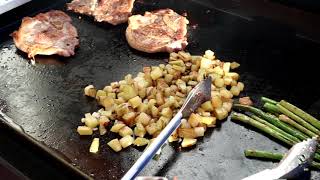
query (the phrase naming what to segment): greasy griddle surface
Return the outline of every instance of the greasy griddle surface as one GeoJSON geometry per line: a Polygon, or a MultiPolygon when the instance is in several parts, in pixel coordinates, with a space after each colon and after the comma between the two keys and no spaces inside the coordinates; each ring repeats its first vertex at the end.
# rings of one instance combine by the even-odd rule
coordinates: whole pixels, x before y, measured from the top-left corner
{"type": "MultiPolygon", "coordinates": [[[[5,106],[6,114],[23,127],[26,133],[39,141],[56,150],[71,164],[97,179],[119,179],[130,167],[139,156],[143,149],[129,148],[115,154],[105,143],[116,137],[110,133],[100,138],[101,142],[100,151],[97,155],[90,154],[88,150],[93,137],[79,137],[76,130],[84,113],[97,111],[98,107],[94,100],[83,96],[83,88],[89,84],[93,84],[98,88],[117,80],[121,80],[126,74],[130,73],[134,75],[141,70],[143,66],[160,64],[166,62],[167,54],[147,54],[138,52],[130,48],[127,44],[124,33],[127,24],[113,26],[102,23],[95,23],[92,18],[84,16],[79,20],[79,15],[67,12],[73,18],[73,23],[78,30],[80,39],[80,47],[73,58],[64,58],[53,56],[36,58],[40,62],[32,67],[24,53],[16,49],[11,39],[0,45],[0,106],[5,106]]],[[[224,60],[235,60],[241,63],[240,72],[241,80],[245,82],[245,91],[242,96],[249,95],[257,102],[261,95],[269,96],[273,98],[284,98],[314,114],[320,108],[319,87],[315,86],[317,69],[313,64],[313,58],[320,49],[318,45],[296,37],[296,33],[294,29],[260,17],[249,19],[239,17],[190,1],[179,0],[175,1],[158,1],[136,2],[134,12],[136,13],[163,7],[170,7],[180,13],[186,12],[190,21],[188,51],[194,54],[203,53],[207,48],[215,51],[218,58],[224,60]]],[[[274,167],[274,163],[248,159],[244,157],[243,151],[248,148],[281,152],[285,152],[286,148],[252,129],[226,120],[221,126],[207,132],[204,138],[200,138],[196,146],[190,149],[180,150],[177,145],[165,147],[159,160],[150,162],[144,171],[143,175],[177,176],[181,179],[239,179],[265,168],[274,167]]],[[[314,178],[319,178],[318,173],[313,172],[314,178]]],[[[62,5],[61,9],[66,11],[62,5]]]]}

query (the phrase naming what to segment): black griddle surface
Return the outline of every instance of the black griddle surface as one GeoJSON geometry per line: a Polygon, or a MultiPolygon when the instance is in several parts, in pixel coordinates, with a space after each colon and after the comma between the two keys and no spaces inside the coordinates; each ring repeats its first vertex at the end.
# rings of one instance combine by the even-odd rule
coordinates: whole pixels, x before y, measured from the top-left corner
{"type": "MultiPolygon", "coordinates": [[[[91,155],[88,150],[93,137],[79,137],[76,131],[76,127],[81,124],[80,120],[86,112],[95,112],[98,108],[94,100],[83,96],[83,88],[89,84],[94,84],[98,89],[111,82],[121,80],[126,74],[130,73],[134,75],[141,71],[143,66],[157,65],[166,62],[167,54],[146,54],[131,49],[126,42],[124,32],[127,24],[112,26],[107,24],[94,22],[92,18],[76,14],[66,11],[63,5],[59,8],[68,13],[72,18],[80,36],[80,46],[74,57],[66,58],[55,56],[46,57],[42,56],[37,57],[38,64],[34,66],[30,64],[25,54],[17,49],[11,39],[0,44],[0,104],[6,114],[25,130],[25,133],[54,150],[71,165],[76,167],[87,174],[98,179],[120,179],[139,156],[143,150],[131,147],[115,154],[106,144],[115,135],[109,134],[100,138],[101,143],[99,155],[91,155]]],[[[286,99],[318,117],[317,112],[320,108],[320,87],[315,85],[318,80],[317,72],[318,68],[313,64],[320,49],[320,45],[297,36],[295,28],[261,17],[245,18],[190,1],[171,0],[161,1],[136,1],[134,14],[150,10],[169,7],[180,13],[186,12],[190,21],[189,34],[189,45],[186,50],[194,54],[199,54],[208,49],[214,50],[218,58],[222,60],[238,61],[241,65],[239,72],[242,80],[245,84],[245,91],[240,96],[250,95],[256,103],[261,95],[279,99],[286,99]]],[[[283,152],[287,150],[284,146],[248,127],[228,121],[221,122],[221,126],[207,132],[204,138],[200,139],[195,147],[181,151],[176,145],[165,147],[159,161],[151,161],[142,174],[172,177],[176,176],[180,179],[240,179],[261,170],[276,166],[271,162],[265,162],[244,158],[243,150],[250,148],[279,152],[283,152]]],[[[318,172],[313,172],[314,179],[320,178],[318,172]]]]}

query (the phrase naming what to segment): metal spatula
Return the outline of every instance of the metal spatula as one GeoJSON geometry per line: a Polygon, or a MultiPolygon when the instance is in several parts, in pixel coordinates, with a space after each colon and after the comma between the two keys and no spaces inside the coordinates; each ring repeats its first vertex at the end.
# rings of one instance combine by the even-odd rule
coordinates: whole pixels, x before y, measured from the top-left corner
{"type": "Polygon", "coordinates": [[[191,113],[195,111],[200,105],[206,101],[210,100],[211,96],[211,77],[209,77],[204,80],[200,82],[197,86],[194,87],[187,97],[182,107],[165,128],[161,132],[150,146],[146,150],[124,176],[121,180],[130,180],[135,178],[143,169],[165,142],[168,138],[173,132],[173,131],[179,127],[181,123],[181,119],[189,117],[191,113]]]}

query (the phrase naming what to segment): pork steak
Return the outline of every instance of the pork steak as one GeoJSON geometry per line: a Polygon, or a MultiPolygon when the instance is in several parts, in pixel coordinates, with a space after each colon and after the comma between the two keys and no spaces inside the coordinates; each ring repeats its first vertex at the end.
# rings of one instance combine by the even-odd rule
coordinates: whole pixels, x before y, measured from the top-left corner
{"type": "Polygon", "coordinates": [[[23,18],[20,28],[12,33],[13,40],[17,48],[27,53],[29,58],[34,58],[35,55],[51,55],[56,54],[62,56],[68,57],[75,54],[74,49],[79,45],[78,34],[76,29],[71,23],[71,19],[68,15],[61,11],[56,10],[52,10],[45,13],[41,13],[33,17],[27,17],[23,18]]]}
{"type": "Polygon", "coordinates": [[[73,0],[71,3],[67,3],[67,9],[82,14],[90,15],[94,16],[96,21],[101,22],[107,22],[113,25],[115,25],[126,22],[131,14],[131,12],[133,8],[134,0],[73,0]]]}
{"type": "Polygon", "coordinates": [[[134,15],[129,18],[128,22],[129,24],[126,30],[126,37],[129,44],[132,48],[145,52],[149,53],[162,52],[171,52],[181,50],[185,48],[187,44],[187,25],[189,22],[186,17],[180,15],[170,9],[162,9],[157,11],[149,12],[145,12],[144,16],[140,15],[134,15]]]}

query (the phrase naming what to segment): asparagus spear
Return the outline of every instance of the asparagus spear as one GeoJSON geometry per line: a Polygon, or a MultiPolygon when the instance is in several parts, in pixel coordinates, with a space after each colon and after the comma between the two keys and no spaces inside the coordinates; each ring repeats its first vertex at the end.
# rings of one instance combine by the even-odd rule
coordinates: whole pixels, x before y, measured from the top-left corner
{"type": "Polygon", "coordinates": [[[249,116],[259,122],[268,126],[274,130],[277,131],[282,134],[288,138],[292,139],[293,140],[297,143],[298,142],[299,142],[301,141],[297,138],[289,134],[275,126],[261,118],[257,116],[252,114],[252,115],[249,116]]]}
{"type": "Polygon", "coordinates": [[[310,137],[312,137],[316,136],[316,134],[304,127],[299,124],[291,119],[285,115],[283,115],[283,114],[279,116],[279,118],[280,120],[289,124],[293,126],[302,132],[306,134],[310,137]]]}
{"type": "Polygon", "coordinates": [[[279,103],[278,102],[269,98],[265,97],[261,97],[261,101],[265,103],[275,104],[279,103]]]}
{"type": "Polygon", "coordinates": [[[263,105],[263,108],[270,112],[274,114],[280,114],[281,113],[277,107],[277,106],[274,105],[276,104],[272,104],[267,102],[263,105]]]}
{"type": "Polygon", "coordinates": [[[288,138],[281,133],[278,133],[280,132],[274,130],[266,125],[259,122],[243,114],[239,113],[237,113],[233,112],[231,115],[231,119],[236,120],[238,120],[242,122],[250,125],[255,127],[264,132],[285,143],[292,146],[293,145],[296,143],[295,141],[288,138]]]}
{"type": "Polygon", "coordinates": [[[281,100],[279,104],[287,109],[300,117],[308,122],[314,126],[318,129],[320,129],[320,124],[319,120],[318,120],[309,114],[305,112],[299,108],[293,105],[288,102],[284,101],[286,100],[281,100]]]}
{"type": "Polygon", "coordinates": [[[233,108],[241,110],[243,110],[251,112],[261,117],[269,122],[274,125],[288,133],[296,137],[301,140],[308,138],[309,137],[297,130],[285,123],[281,121],[277,118],[267,114],[261,110],[257,108],[250,106],[238,104],[234,104],[233,108]]]}
{"type": "Polygon", "coordinates": [[[298,116],[292,112],[290,111],[280,104],[278,104],[276,105],[280,112],[281,112],[287,116],[294,120],[301,125],[313,132],[317,134],[320,134],[320,131],[316,128],[298,116]]]}
{"type": "MultiPolygon", "coordinates": [[[[248,149],[250,150],[245,150],[244,153],[246,157],[255,158],[261,158],[265,159],[276,160],[280,161],[283,157],[284,155],[279,153],[275,153],[264,151],[256,150],[252,150],[248,149]]],[[[312,162],[311,167],[315,168],[316,169],[320,169],[320,163],[316,162],[312,162]]]]}

